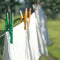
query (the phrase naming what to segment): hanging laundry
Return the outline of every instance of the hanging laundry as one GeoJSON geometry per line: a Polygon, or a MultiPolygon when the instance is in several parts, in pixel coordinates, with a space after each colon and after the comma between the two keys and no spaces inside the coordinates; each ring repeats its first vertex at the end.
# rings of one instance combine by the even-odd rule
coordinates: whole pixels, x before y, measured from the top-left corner
{"type": "Polygon", "coordinates": [[[3,55],[2,60],[10,60],[9,53],[9,42],[10,44],[9,37],[9,32],[7,32],[5,33],[4,44],[3,55]]]}
{"type": "Polygon", "coordinates": [[[30,55],[28,41],[27,43],[28,39],[27,41],[28,37],[27,32],[28,31],[24,30],[24,23],[22,23],[13,28],[13,44],[11,44],[9,40],[10,40],[9,33],[10,32],[6,32],[5,36],[4,45],[3,55],[2,60],[31,60],[30,55]]]}
{"type": "Polygon", "coordinates": [[[37,22],[37,18],[35,16],[35,12],[31,15],[30,19],[29,32],[29,40],[31,49],[32,55],[32,60],[38,60],[41,55],[43,54],[48,55],[47,49],[46,45],[44,48],[44,44],[41,36],[40,29],[38,32],[37,22]]]}
{"type": "Polygon", "coordinates": [[[39,5],[38,4],[36,11],[35,9],[36,16],[37,20],[38,18],[37,23],[40,27],[41,32],[43,40],[45,40],[46,44],[49,45],[51,44],[48,33],[47,26],[46,25],[47,17],[44,12],[41,6],[39,5]]]}
{"type": "MultiPolygon", "coordinates": [[[[26,16],[24,16],[24,20],[25,18],[24,22],[21,22],[20,24],[13,28],[13,34],[12,32],[13,36],[13,43],[11,44],[10,38],[11,40],[10,33],[8,30],[5,34],[4,47],[2,60],[37,60],[41,57],[40,56],[44,54],[48,56],[47,45],[47,40],[45,38],[45,34],[42,32],[47,32],[45,31],[46,27],[44,26],[43,28],[41,20],[43,19],[43,15],[41,19],[41,16],[38,14],[39,10],[38,8],[38,13],[36,10],[35,12],[31,14],[31,11],[30,13],[31,17],[30,15],[28,19],[27,16],[27,8],[25,12],[26,14],[26,16]]],[[[45,20],[42,21],[45,22],[45,20]]],[[[42,16],[42,13],[41,14],[42,16]]]]}

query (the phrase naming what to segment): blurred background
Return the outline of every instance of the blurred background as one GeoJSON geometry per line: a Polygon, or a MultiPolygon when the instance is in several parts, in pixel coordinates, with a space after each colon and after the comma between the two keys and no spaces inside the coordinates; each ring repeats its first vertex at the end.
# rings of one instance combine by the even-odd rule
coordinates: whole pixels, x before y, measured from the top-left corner
{"type": "MultiPolygon", "coordinates": [[[[48,59],[53,60],[60,60],[60,0],[41,0],[43,1],[42,6],[42,7],[46,14],[48,18],[47,21],[47,25],[46,23],[48,30],[49,36],[51,41],[51,45],[47,47],[49,48],[48,49],[49,57],[43,56],[42,55],[41,60],[50,60],[48,59]]],[[[0,60],[1,60],[3,52],[4,39],[5,25],[6,12],[9,11],[7,12],[12,12],[10,11],[14,12],[15,16],[14,25],[15,26],[20,23],[20,18],[19,20],[20,15],[19,17],[19,12],[21,9],[24,14],[24,12],[26,7],[29,8],[31,7],[32,9],[32,4],[33,2],[36,3],[40,0],[0,0],[0,60]]]]}

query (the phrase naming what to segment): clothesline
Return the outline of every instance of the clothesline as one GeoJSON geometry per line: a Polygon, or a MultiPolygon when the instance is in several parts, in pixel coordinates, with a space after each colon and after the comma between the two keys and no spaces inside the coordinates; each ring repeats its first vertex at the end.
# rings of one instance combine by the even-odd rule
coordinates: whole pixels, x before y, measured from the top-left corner
{"type": "Polygon", "coordinates": [[[5,34],[5,33],[1,35],[0,34],[0,38],[4,36],[5,34]]]}
{"type": "MultiPolygon", "coordinates": [[[[31,14],[31,9],[29,13],[30,14],[28,18],[27,15],[28,17],[27,9],[25,10],[24,21],[23,23],[22,21],[23,15],[21,11],[20,12],[20,18],[21,24],[20,24],[13,28],[12,26],[13,32],[12,29],[10,32],[12,32],[11,36],[9,32],[10,31],[7,31],[5,34],[4,47],[2,60],[38,60],[40,56],[44,54],[44,55],[48,56],[48,54],[47,45],[50,44],[50,43],[47,31],[45,24],[45,16],[41,8],[40,6],[36,11],[31,14]],[[11,37],[13,37],[13,38],[10,42],[11,37]],[[11,41],[13,41],[13,44],[11,44],[11,41]]],[[[8,24],[7,22],[6,30],[8,30],[8,29],[7,28],[8,24]]],[[[12,20],[14,20],[13,18],[12,20]]],[[[8,22],[8,19],[7,20],[8,22]]]]}

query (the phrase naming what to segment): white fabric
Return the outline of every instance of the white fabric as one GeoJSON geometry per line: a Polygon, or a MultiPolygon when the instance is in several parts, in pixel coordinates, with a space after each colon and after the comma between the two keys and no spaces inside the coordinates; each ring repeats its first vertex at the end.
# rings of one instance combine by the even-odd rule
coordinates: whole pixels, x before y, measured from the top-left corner
{"type": "Polygon", "coordinates": [[[43,38],[44,41],[45,39],[46,44],[49,45],[51,44],[48,34],[47,28],[46,25],[47,16],[45,14],[41,6],[39,4],[38,6],[35,12],[36,12],[36,16],[38,20],[37,21],[38,26],[40,26],[41,33],[43,38]]]}
{"type": "Polygon", "coordinates": [[[4,45],[3,57],[2,60],[31,60],[29,54],[31,53],[27,50],[29,53],[26,52],[26,48],[28,48],[29,50],[28,44],[26,47],[27,41],[27,36],[28,36],[26,32],[28,31],[24,30],[24,23],[22,23],[20,24],[13,29],[13,44],[10,43],[9,38],[9,32],[6,32],[5,40],[4,45]],[[28,58],[27,56],[28,53],[28,58]]]}
{"type": "Polygon", "coordinates": [[[30,18],[30,20],[29,33],[30,39],[29,40],[31,48],[32,55],[32,59],[34,60],[38,60],[41,55],[43,54],[48,55],[48,53],[46,45],[43,40],[42,37],[39,27],[38,25],[37,27],[37,20],[35,14],[36,13],[33,13],[30,18]]]}
{"type": "Polygon", "coordinates": [[[3,55],[2,60],[9,60],[9,46],[8,48],[9,44],[9,33],[7,31],[5,34],[4,46],[3,55]]]}
{"type": "Polygon", "coordinates": [[[35,13],[33,13],[30,18],[30,25],[27,24],[29,23],[26,24],[27,28],[28,29],[24,30],[24,23],[22,23],[13,28],[13,44],[10,43],[9,36],[9,32],[6,32],[5,40],[4,43],[4,47],[3,56],[2,60],[38,60],[41,55],[43,54],[48,55],[47,49],[46,46],[46,42],[44,38],[43,40],[44,36],[44,35],[41,34],[40,25],[39,27],[40,22],[37,21],[40,20],[36,18],[35,13]]]}
{"type": "Polygon", "coordinates": [[[40,55],[38,44],[38,38],[36,28],[36,20],[34,14],[35,13],[33,13],[30,20],[29,32],[30,38],[29,40],[31,48],[32,56],[32,60],[38,60],[40,55]]]}
{"type": "Polygon", "coordinates": [[[13,47],[11,49],[13,48],[14,51],[13,52],[11,52],[11,50],[10,50],[10,53],[11,53],[11,60],[24,60],[25,58],[26,39],[27,39],[27,36],[26,36],[26,31],[24,30],[24,23],[21,23],[20,25],[17,26],[13,29],[13,47]],[[12,54],[13,54],[13,57],[12,57],[12,54]],[[13,53],[13,52],[15,52],[13,53]]]}

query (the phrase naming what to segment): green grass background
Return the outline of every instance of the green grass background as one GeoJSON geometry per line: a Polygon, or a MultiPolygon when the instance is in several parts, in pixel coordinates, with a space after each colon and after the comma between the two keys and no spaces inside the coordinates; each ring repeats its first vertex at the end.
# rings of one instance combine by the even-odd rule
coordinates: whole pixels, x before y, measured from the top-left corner
{"type": "MultiPolygon", "coordinates": [[[[41,60],[52,60],[57,59],[55,60],[60,60],[60,21],[58,20],[54,20],[50,19],[47,21],[47,25],[49,36],[51,41],[51,45],[49,46],[48,47],[48,52],[50,57],[43,56],[39,59],[41,60]],[[51,58],[52,58],[53,59],[51,59],[51,58]]],[[[6,23],[2,20],[0,20],[0,35],[4,32],[5,24],[6,23]]],[[[3,38],[4,37],[0,38],[0,60],[2,58],[2,54],[3,44],[3,38]]],[[[13,25],[16,25],[20,23],[20,21],[18,21],[13,25]]]]}
{"type": "Polygon", "coordinates": [[[49,54],[56,58],[58,60],[60,60],[60,21],[58,20],[54,21],[54,19],[52,22],[50,19],[47,23],[48,30],[51,42],[51,46],[48,47],[49,54]]]}

